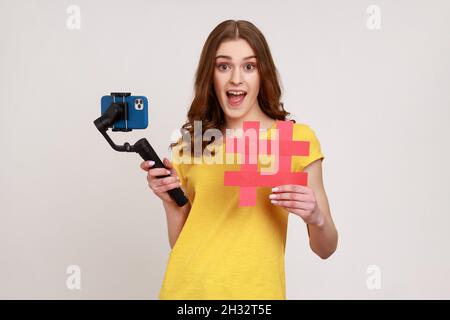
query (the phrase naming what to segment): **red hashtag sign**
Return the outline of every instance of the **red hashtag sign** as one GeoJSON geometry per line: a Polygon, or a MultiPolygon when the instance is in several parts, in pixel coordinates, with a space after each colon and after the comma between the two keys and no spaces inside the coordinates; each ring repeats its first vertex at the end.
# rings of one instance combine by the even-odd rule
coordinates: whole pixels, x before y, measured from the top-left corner
{"type": "Polygon", "coordinates": [[[291,172],[291,166],[292,156],[309,156],[309,141],[293,141],[293,123],[290,121],[277,121],[279,136],[277,137],[279,148],[278,153],[272,154],[271,145],[270,140],[262,140],[267,146],[267,155],[274,155],[275,164],[278,164],[278,171],[272,174],[267,173],[263,174],[258,171],[258,157],[260,153],[259,125],[259,121],[249,121],[243,123],[243,137],[239,145],[244,145],[246,150],[236,150],[239,140],[235,137],[226,139],[226,153],[240,153],[244,160],[240,167],[241,171],[226,171],[224,174],[224,186],[240,186],[240,206],[252,206],[256,205],[256,187],[273,186],[288,184],[307,185],[307,172],[291,172]],[[256,146],[251,146],[245,141],[248,130],[256,132],[256,146]],[[250,162],[251,156],[256,154],[256,161],[250,162]],[[253,147],[251,151],[249,147],[253,147]]]}

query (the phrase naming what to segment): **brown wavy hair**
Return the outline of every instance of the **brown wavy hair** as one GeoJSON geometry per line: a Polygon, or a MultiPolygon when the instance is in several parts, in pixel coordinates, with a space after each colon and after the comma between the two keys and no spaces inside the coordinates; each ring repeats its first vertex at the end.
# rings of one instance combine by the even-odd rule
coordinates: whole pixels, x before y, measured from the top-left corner
{"type": "MultiPolygon", "coordinates": [[[[209,35],[203,47],[195,77],[195,86],[194,84],[195,95],[187,114],[187,120],[180,130],[181,133],[184,137],[189,132],[191,139],[191,157],[194,153],[194,138],[202,139],[203,134],[206,130],[214,128],[222,130],[225,123],[225,117],[214,89],[214,79],[215,57],[220,44],[224,41],[242,39],[246,40],[255,53],[258,61],[258,70],[260,77],[260,87],[257,99],[260,107],[263,112],[272,119],[281,120],[286,120],[291,113],[284,110],[283,102],[280,101],[282,93],[279,78],[279,74],[275,66],[269,47],[265,38],[261,32],[255,25],[248,21],[242,20],[226,20],[217,25],[209,35]],[[202,131],[201,136],[194,137],[194,121],[202,121],[202,131]]],[[[181,137],[177,142],[170,144],[169,148],[173,148],[183,141],[181,137]]],[[[202,141],[202,153],[206,146],[214,141],[202,141]]]]}

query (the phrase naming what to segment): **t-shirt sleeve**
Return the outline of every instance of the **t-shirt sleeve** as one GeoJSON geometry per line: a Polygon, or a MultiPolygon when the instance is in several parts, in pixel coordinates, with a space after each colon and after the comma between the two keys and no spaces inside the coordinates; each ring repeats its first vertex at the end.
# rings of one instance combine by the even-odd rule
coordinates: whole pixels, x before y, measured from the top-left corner
{"type": "Polygon", "coordinates": [[[298,141],[309,141],[309,156],[293,156],[294,172],[302,171],[304,168],[313,162],[320,159],[323,160],[324,156],[322,152],[320,143],[315,133],[308,125],[304,124],[299,124],[295,123],[293,131],[293,140],[298,141]]]}

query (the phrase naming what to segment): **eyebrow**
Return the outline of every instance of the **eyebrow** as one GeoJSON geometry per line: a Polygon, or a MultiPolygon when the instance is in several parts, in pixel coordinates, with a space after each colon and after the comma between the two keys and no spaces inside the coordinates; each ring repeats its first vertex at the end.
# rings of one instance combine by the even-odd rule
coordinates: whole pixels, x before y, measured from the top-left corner
{"type": "MultiPolygon", "coordinates": [[[[215,59],[222,58],[233,60],[232,59],[230,56],[220,55],[215,57],[217,58],[215,59]]],[[[242,60],[247,60],[253,58],[257,58],[256,55],[253,55],[251,56],[246,57],[242,60]]]]}

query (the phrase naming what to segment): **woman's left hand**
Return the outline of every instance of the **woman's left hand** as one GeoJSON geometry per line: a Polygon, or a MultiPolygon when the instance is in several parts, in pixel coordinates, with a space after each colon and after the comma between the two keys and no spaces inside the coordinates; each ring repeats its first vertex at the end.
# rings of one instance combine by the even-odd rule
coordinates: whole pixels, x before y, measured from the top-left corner
{"type": "Polygon", "coordinates": [[[272,189],[272,193],[269,197],[274,205],[278,205],[285,208],[290,212],[299,216],[303,219],[305,223],[312,225],[322,226],[325,221],[323,213],[319,209],[313,190],[307,186],[297,185],[282,185],[272,189]]]}

